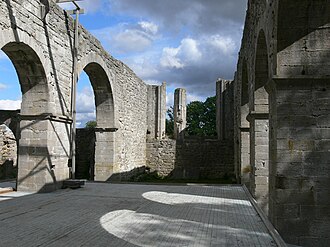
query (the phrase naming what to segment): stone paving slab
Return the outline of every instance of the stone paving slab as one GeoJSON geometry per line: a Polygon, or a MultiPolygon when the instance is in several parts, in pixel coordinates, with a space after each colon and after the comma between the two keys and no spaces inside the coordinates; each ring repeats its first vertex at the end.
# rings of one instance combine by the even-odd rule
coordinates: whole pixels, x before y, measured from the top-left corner
{"type": "Polygon", "coordinates": [[[187,186],[123,184],[87,183],[84,188],[73,190],[68,189],[46,194],[24,194],[18,198],[15,192],[0,195],[0,226],[0,246],[116,246],[173,246],[177,247],[182,246],[277,246],[249,200],[242,187],[238,186],[203,186],[199,185],[187,186]]]}

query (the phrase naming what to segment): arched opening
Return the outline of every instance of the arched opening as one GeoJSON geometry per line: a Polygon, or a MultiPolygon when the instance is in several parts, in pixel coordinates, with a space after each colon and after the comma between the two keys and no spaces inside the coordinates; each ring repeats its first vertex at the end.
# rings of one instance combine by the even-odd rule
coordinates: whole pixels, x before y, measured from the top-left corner
{"type": "Polygon", "coordinates": [[[81,179],[94,180],[95,148],[95,137],[96,117],[95,100],[93,88],[89,78],[85,71],[82,71],[79,77],[79,80],[77,86],[77,94],[76,105],[77,109],[76,122],[76,167],[75,176],[77,179],[81,179]]]}
{"type": "Polygon", "coordinates": [[[56,180],[47,145],[48,121],[42,121],[43,116],[48,112],[48,107],[49,97],[47,79],[43,66],[38,56],[32,48],[26,44],[21,42],[11,42],[2,47],[2,51],[6,54],[12,63],[16,71],[18,78],[22,96],[22,100],[19,118],[13,117],[11,121],[17,121],[18,130],[12,130],[15,134],[18,143],[17,172],[17,190],[39,191],[47,190],[45,184],[52,186],[56,186],[56,180]]]}
{"type": "Polygon", "coordinates": [[[255,64],[254,96],[253,94],[254,99],[253,110],[250,114],[250,163],[252,167],[252,170],[250,178],[251,182],[250,187],[252,192],[261,208],[267,213],[268,213],[269,175],[269,115],[268,94],[265,87],[268,81],[269,75],[268,56],[266,39],[264,31],[261,30],[258,37],[256,51],[255,64]]]}
{"type": "Polygon", "coordinates": [[[249,183],[251,170],[250,161],[250,124],[247,119],[249,112],[249,86],[248,73],[247,64],[244,59],[241,71],[241,96],[240,103],[241,101],[240,108],[240,165],[241,183],[246,184],[249,188],[249,183]]]}
{"type": "MultiPolygon", "coordinates": [[[[89,144],[89,152],[93,155],[88,159],[89,164],[88,165],[89,179],[99,181],[105,181],[109,179],[114,172],[115,158],[115,135],[114,104],[112,89],[108,76],[102,66],[93,62],[86,65],[83,70],[87,75],[92,86],[95,102],[96,120],[96,126],[91,126],[92,128],[87,131],[92,140],[86,140],[89,144]]],[[[93,113],[93,108],[88,111],[93,113]]],[[[86,166],[84,169],[86,175],[86,166]]],[[[86,138],[86,136],[82,136],[82,138],[86,138]]],[[[79,172],[79,168],[77,168],[77,172],[79,172]]]]}

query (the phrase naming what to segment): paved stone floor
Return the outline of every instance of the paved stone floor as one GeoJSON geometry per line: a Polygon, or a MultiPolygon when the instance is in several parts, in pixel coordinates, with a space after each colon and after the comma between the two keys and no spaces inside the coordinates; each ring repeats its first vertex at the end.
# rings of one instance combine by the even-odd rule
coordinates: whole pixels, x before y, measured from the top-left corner
{"type": "Polygon", "coordinates": [[[0,246],[57,246],[126,246],[240,246],[277,246],[250,202],[242,187],[234,186],[209,186],[195,185],[185,186],[87,183],[84,188],[73,190],[68,189],[46,194],[33,194],[12,192],[0,195],[0,246]]]}

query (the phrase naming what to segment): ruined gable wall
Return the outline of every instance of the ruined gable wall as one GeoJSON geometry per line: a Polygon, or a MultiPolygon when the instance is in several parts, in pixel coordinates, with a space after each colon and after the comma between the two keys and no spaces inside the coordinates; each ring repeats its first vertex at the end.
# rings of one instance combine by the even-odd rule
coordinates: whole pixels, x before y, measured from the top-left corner
{"type": "MultiPolygon", "coordinates": [[[[49,1],[49,12],[44,20],[42,19],[39,0],[12,1],[0,1],[0,46],[2,47],[10,42],[23,42],[33,49],[39,57],[47,79],[46,92],[40,91],[40,95],[46,95],[47,112],[57,116],[69,116],[71,91],[72,65],[73,19],[65,14],[63,10],[51,0],[49,1]]],[[[137,77],[131,69],[120,61],[115,59],[104,50],[99,42],[84,28],[80,27],[80,39],[79,64],[86,65],[91,62],[96,62],[102,66],[108,77],[113,94],[114,108],[114,123],[111,127],[119,129],[114,134],[114,147],[115,157],[112,172],[118,173],[132,169],[137,166],[145,165],[146,145],[146,131],[147,87],[143,81],[137,77]]],[[[70,149],[69,144],[69,124],[54,122],[43,121],[39,124],[35,124],[33,128],[42,129],[44,133],[38,132],[38,137],[34,132],[26,129],[24,139],[35,138],[35,144],[28,143],[25,145],[42,145],[45,149],[44,155],[50,156],[50,160],[44,161],[46,168],[51,161],[52,170],[46,169],[40,173],[44,177],[33,190],[37,190],[43,183],[54,183],[54,177],[48,173],[55,173],[58,181],[68,178],[68,172],[67,163],[70,149]]],[[[31,162],[31,168],[37,162],[31,162]]],[[[31,106],[31,111],[35,110],[31,106]]],[[[80,71],[84,68],[80,67],[80,71]]]]}

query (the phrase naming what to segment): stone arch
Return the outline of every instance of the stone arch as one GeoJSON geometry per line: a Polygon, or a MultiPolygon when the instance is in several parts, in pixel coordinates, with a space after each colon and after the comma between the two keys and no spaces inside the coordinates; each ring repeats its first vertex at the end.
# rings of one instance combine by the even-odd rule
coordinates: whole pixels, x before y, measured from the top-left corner
{"type": "Polygon", "coordinates": [[[255,57],[255,68],[254,79],[255,77],[254,84],[254,111],[268,113],[268,94],[265,87],[269,79],[269,71],[268,52],[268,48],[266,40],[265,32],[261,29],[258,36],[255,57]]]}
{"type": "Polygon", "coordinates": [[[24,43],[20,42],[11,42],[2,47],[2,49],[12,62],[16,70],[21,87],[22,97],[21,114],[26,115],[35,115],[45,113],[48,111],[48,103],[49,97],[47,80],[44,68],[38,56],[31,47],[24,43]]]}
{"type": "Polygon", "coordinates": [[[269,175],[269,104],[269,96],[265,88],[265,87],[268,82],[269,76],[268,48],[265,33],[262,29],[259,33],[258,38],[256,43],[254,79],[253,86],[253,105],[249,115],[250,125],[250,162],[252,169],[250,176],[250,188],[252,193],[255,197],[260,207],[268,214],[268,200],[269,188],[268,190],[269,182],[268,183],[269,175]]]}
{"type": "Polygon", "coordinates": [[[116,125],[115,108],[113,88],[111,84],[111,80],[105,64],[100,58],[95,58],[95,56],[90,56],[90,57],[80,62],[78,67],[79,75],[84,70],[89,78],[93,89],[95,100],[97,126],[95,136],[96,137],[95,150],[94,180],[99,181],[105,181],[109,179],[114,172],[116,152],[115,145],[115,137],[116,125]]]}
{"type": "MultiPolygon", "coordinates": [[[[45,114],[50,113],[49,109],[50,97],[48,81],[42,60],[36,51],[41,51],[29,42],[17,41],[8,40],[10,41],[1,43],[1,48],[9,58],[13,64],[17,73],[22,93],[21,116],[21,120],[19,124],[18,162],[17,189],[25,191],[48,191],[56,189],[58,187],[55,168],[55,164],[52,163],[51,153],[48,148],[48,140],[50,129],[50,123],[45,118],[45,114]]],[[[27,41],[26,37],[22,34],[22,40],[27,41]]]]}

